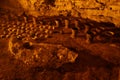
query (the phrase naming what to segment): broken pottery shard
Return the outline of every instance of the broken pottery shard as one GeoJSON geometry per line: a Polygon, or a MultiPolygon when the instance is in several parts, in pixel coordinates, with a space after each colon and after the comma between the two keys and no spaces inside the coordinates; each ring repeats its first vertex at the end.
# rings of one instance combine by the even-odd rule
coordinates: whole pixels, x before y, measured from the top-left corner
{"type": "Polygon", "coordinates": [[[10,51],[12,55],[14,55],[15,58],[24,62],[25,64],[30,65],[37,65],[37,66],[39,65],[41,67],[52,67],[56,68],[61,66],[63,64],[68,63],[72,62],[70,63],[74,62],[78,55],[77,53],[72,51],[65,47],[61,45],[53,44],[41,43],[37,43],[23,42],[16,39],[10,39],[9,44],[9,51],[10,51]]]}

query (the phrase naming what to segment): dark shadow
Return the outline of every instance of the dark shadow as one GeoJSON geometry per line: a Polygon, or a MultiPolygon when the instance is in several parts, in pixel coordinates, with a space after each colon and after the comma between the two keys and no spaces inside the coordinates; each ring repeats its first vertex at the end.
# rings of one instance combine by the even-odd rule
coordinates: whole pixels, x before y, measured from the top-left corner
{"type": "Polygon", "coordinates": [[[107,69],[112,69],[115,65],[114,64],[109,62],[105,60],[99,56],[95,56],[91,54],[90,55],[91,51],[87,50],[82,50],[84,51],[80,51],[78,56],[75,62],[73,63],[69,63],[65,64],[59,68],[58,67],[58,71],[62,73],[71,72],[84,72],[85,71],[90,67],[100,68],[103,67],[107,69]]]}

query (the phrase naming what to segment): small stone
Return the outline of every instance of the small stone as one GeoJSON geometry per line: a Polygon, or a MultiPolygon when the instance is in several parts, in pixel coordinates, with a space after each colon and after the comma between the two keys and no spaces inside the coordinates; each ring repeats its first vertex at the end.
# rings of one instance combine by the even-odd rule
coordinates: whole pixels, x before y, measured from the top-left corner
{"type": "Polygon", "coordinates": [[[6,24],[1,24],[1,27],[4,27],[5,25],[6,24]]]}
{"type": "Polygon", "coordinates": [[[11,35],[6,35],[6,38],[9,38],[10,36],[11,35]]]}
{"type": "Polygon", "coordinates": [[[52,26],[53,31],[55,28],[55,26],[52,26]]]}
{"type": "Polygon", "coordinates": [[[110,44],[111,47],[117,47],[117,45],[115,44],[110,44]]]}
{"type": "Polygon", "coordinates": [[[72,31],[71,38],[75,38],[76,34],[76,31],[72,29],[72,31]]]}
{"type": "Polygon", "coordinates": [[[91,35],[87,34],[86,33],[86,38],[85,42],[88,43],[89,43],[91,42],[90,38],[91,40],[91,35]]]}
{"type": "Polygon", "coordinates": [[[14,30],[16,29],[12,29],[12,32],[16,31],[14,30]]]}
{"type": "Polygon", "coordinates": [[[54,32],[50,30],[49,29],[49,34],[52,34],[54,32]]]}
{"type": "Polygon", "coordinates": [[[11,27],[9,26],[11,25],[7,25],[7,28],[11,27]]]}
{"type": "Polygon", "coordinates": [[[89,26],[85,25],[84,33],[85,33],[86,35],[89,30],[89,26]]]}
{"type": "Polygon", "coordinates": [[[33,24],[36,25],[36,21],[35,17],[31,18],[33,19],[33,24]]]}
{"type": "Polygon", "coordinates": [[[45,29],[46,27],[47,26],[43,25],[42,28],[45,29]]]}
{"type": "Polygon", "coordinates": [[[51,29],[51,26],[49,24],[48,29],[51,29]]]}
{"type": "Polygon", "coordinates": [[[18,35],[17,38],[20,38],[21,36],[22,35],[18,35]]]}
{"type": "Polygon", "coordinates": [[[32,38],[34,40],[38,38],[39,37],[35,36],[32,38]]]}
{"type": "Polygon", "coordinates": [[[27,23],[27,17],[22,17],[24,18],[24,22],[27,23]]]}
{"type": "Polygon", "coordinates": [[[3,34],[7,34],[7,32],[5,31],[3,31],[3,34]]]}
{"type": "Polygon", "coordinates": [[[39,37],[43,37],[45,35],[41,34],[40,35],[39,37]]]}
{"type": "Polygon", "coordinates": [[[43,36],[46,38],[47,38],[50,36],[48,35],[43,36]]]}
{"type": "Polygon", "coordinates": [[[22,26],[21,25],[21,29],[24,29],[26,27],[22,26]]]}
{"type": "Polygon", "coordinates": [[[18,26],[14,25],[13,24],[13,28],[16,28],[18,26]]]}
{"type": "Polygon", "coordinates": [[[20,33],[24,33],[24,30],[20,30],[20,33]]]}
{"type": "Polygon", "coordinates": [[[45,33],[48,33],[50,31],[47,29],[46,28],[45,33]]]}
{"type": "Polygon", "coordinates": [[[29,27],[32,28],[33,26],[33,24],[29,24],[29,27]]]}
{"type": "Polygon", "coordinates": [[[59,27],[59,21],[55,20],[56,25],[54,26],[59,27]]]}
{"type": "Polygon", "coordinates": [[[12,31],[12,28],[8,28],[8,31],[12,31]]]}
{"type": "Polygon", "coordinates": [[[20,22],[18,21],[15,23],[18,25],[20,25],[20,22]]]}
{"type": "Polygon", "coordinates": [[[68,27],[69,23],[69,22],[66,18],[65,23],[65,28],[68,28],[69,26],[68,27]]]}
{"type": "Polygon", "coordinates": [[[23,23],[20,25],[24,27],[25,25],[25,23],[23,23]]]}

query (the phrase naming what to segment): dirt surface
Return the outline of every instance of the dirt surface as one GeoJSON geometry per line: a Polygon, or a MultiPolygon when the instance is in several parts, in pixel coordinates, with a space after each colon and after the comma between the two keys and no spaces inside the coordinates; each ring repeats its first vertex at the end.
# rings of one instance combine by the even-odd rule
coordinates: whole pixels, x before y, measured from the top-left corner
{"type": "MultiPolygon", "coordinates": [[[[119,80],[120,78],[120,43],[118,42],[114,42],[112,41],[106,42],[94,41],[90,43],[86,43],[86,40],[85,35],[82,31],[78,31],[78,32],[75,38],[71,37],[71,28],[65,29],[67,28],[62,27],[62,28],[56,28],[50,36],[46,38],[40,38],[33,40],[29,41],[36,44],[47,44],[56,45],[54,46],[60,45],[68,50],[78,54],[78,55],[73,62],[69,61],[68,62],[64,62],[57,67],[54,67],[55,64],[59,64],[58,63],[56,60],[59,58],[54,57],[57,53],[54,53],[54,54],[53,57],[50,57],[51,58],[51,62],[46,62],[46,64],[52,65],[52,67],[46,66],[39,66],[43,63],[37,62],[35,62],[36,64],[39,63],[40,65],[31,64],[29,65],[23,62],[25,61],[22,60],[17,58],[13,55],[11,53],[9,49],[9,44],[10,38],[11,37],[7,38],[2,37],[0,40],[0,80],[119,80]],[[63,33],[59,32],[62,29],[63,33]],[[58,30],[58,32],[55,31],[58,30]]],[[[93,26],[100,25],[96,22],[92,23],[92,22],[93,21],[87,20],[93,24],[96,24],[93,26]]],[[[46,54],[44,51],[43,56],[45,55],[52,56],[47,53],[50,53],[46,51],[46,54]]],[[[3,34],[2,32],[2,28],[1,30],[1,34],[3,34]]],[[[52,50],[51,49],[52,47],[48,49],[52,50]]],[[[83,22],[86,20],[82,20],[83,22]]],[[[31,53],[27,53],[28,55],[31,53]]],[[[67,58],[63,59],[66,60],[67,58]]],[[[39,46],[36,47],[39,48],[39,46]]],[[[65,53],[63,52],[62,52],[60,53],[65,53]]],[[[43,58],[42,55],[41,58],[43,58]]],[[[82,25],[85,23],[81,24],[82,25]]]]}

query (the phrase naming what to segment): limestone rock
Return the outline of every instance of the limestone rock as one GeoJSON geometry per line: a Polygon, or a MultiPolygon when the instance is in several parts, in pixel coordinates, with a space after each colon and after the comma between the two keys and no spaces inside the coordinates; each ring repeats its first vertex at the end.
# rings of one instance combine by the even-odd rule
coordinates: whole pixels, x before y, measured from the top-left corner
{"type": "Polygon", "coordinates": [[[67,63],[71,62],[70,63],[74,62],[78,55],[76,52],[71,51],[67,48],[61,45],[57,45],[44,43],[37,43],[23,42],[14,38],[12,39],[10,39],[9,44],[9,50],[14,57],[18,60],[20,60],[24,62],[25,64],[30,65],[39,65],[41,67],[51,67],[55,68],[59,67],[63,64],[67,63]]]}
{"type": "Polygon", "coordinates": [[[54,1],[50,4],[54,4],[54,6],[52,6],[47,2],[51,2],[50,1],[44,0],[15,0],[14,2],[11,0],[4,0],[4,2],[0,2],[1,3],[2,3],[0,7],[1,7],[5,6],[3,7],[10,9],[11,7],[11,10],[16,11],[22,10],[26,12],[26,14],[37,16],[48,16],[59,15],[61,14],[66,16],[69,13],[71,13],[72,16],[77,16],[77,17],[81,16],[85,18],[87,18],[98,21],[99,22],[103,21],[106,22],[111,22],[115,23],[119,28],[120,24],[119,22],[120,20],[120,1],[118,0],[52,0],[54,1]]]}

